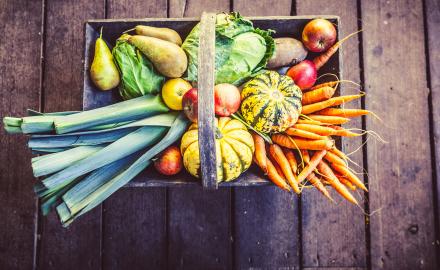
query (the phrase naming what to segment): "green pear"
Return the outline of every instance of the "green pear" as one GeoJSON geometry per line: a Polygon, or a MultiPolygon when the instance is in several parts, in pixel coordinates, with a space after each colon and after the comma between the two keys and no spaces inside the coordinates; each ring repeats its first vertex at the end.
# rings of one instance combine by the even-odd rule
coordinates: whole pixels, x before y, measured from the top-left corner
{"type": "Polygon", "coordinates": [[[118,86],[120,80],[120,76],[117,68],[114,62],[112,54],[110,50],[105,42],[102,38],[102,27],[100,37],[96,40],[95,47],[95,52],[93,61],[91,66],[90,71],[91,78],[95,85],[101,90],[109,90],[118,86]]]}
{"type": "Polygon", "coordinates": [[[185,71],[187,67],[187,57],[184,51],[177,45],[171,42],[152,37],[138,35],[134,35],[128,38],[129,43],[133,45],[139,49],[153,64],[158,71],[163,75],[167,77],[173,78],[177,78],[182,76],[185,71]]]}
{"type": "Polygon", "coordinates": [[[180,36],[175,30],[168,28],[164,28],[154,27],[142,25],[137,25],[135,28],[136,34],[139,35],[154,37],[174,43],[179,46],[183,45],[182,44],[182,40],[180,36]]]}

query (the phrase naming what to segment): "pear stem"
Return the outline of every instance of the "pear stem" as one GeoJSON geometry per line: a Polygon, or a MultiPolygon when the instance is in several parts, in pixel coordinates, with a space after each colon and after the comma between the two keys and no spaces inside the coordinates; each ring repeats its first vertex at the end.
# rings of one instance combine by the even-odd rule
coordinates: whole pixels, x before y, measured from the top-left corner
{"type": "Polygon", "coordinates": [[[136,30],[136,28],[133,28],[126,30],[123,32],[121,33],[125,34],[132,31],[136,30]]]}
{"type": "Polygon", "coordinates": [[[103,27],[102,25],[100,29],[100,34],[99,38],[102,39],[102,35],[103,27]]]}

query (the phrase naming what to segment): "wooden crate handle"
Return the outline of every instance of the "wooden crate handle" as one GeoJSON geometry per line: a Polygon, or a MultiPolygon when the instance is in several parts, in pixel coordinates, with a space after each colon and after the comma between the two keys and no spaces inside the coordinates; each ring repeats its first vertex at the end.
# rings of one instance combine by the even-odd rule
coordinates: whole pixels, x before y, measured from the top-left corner
{"type": "Polygon", "coordinates": [[[198,130],[200,162],[202,184],[205,189],[218,189],[217,179],[215,133],[214,99],[215,47],[215,31],[216,13],[202,13],[200,24],[199,46],[198,57],[198,130]]]}

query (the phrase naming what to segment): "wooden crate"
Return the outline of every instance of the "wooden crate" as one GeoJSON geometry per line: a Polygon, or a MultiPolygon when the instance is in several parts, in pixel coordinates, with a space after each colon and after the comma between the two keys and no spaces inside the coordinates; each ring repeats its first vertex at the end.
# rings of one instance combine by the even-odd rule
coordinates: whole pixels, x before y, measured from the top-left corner
{"type": "MultiPolygon", "coordinates": [[[[84,66],[83,109],[87,110],[107,105],[121,100],[116,89],[112,91],[99,91],[90,80],[89,70],[93,58],[95,41],[99,34],[99,30],[103,26],[103,37],[110,45],[114,45],[116,40],[124,30],[133,28],[138,24],[160,27],[167,27],[176,30],[184,40],[191,30],[200,20],[199,18],[148,18],[146,19],[122,19],[90,20],[85,23],[85,45],[84,66]]],[[[189,185],[194,184],[198,185],[203,184],[204,188],[214,189],[218,187],[251,186],[258,186],[271,184],[254,164],[235,181],[221,183],[217,186],[215,179],[215,162],[212,158],[213,151],[201,151],[202,173],[202,180],[196,179],[184,171],[172,177],[160,175],[155,169],[150,166],[129,183],[128,187],[157,187],[189,185]]],[[[213,59],[214,23],[215,14],[203,14],[201,45],[204,49],[199,55],[199,61],[204,63],[204,69],[199,69],[199,104],[206,104],[206,100],[213,101],[213,91],[207,89],[212,89],[213,83],[213,59]],[[207,66],[206,62],[211,63],[207,66]]],[[[305,16],[261,17],[250,17],[255,27],[276,30],[274,37],[293,37],[300,40],[302,30],[306,23],[317,16],[305,16]]],[[[203,145],[200,149],[208,149],[214,142],[213,126],[214,110],[204,110],[199,107],[199,122],[203,128],[199,128],[199,137],[203,139],[198,143],[203,145]]],[[[338,51],[325,66],[320,69],[320,74],[331,73],[342,79],[342,63],[340,50],[338,51]]],[[[337,27],[339,39],[339,29],[340,21],[338,16],[318,16],[330,20],[337,27]]],[[[309,52],[308,59],[312,59],[315,55],[309,52]]],[[[320,81],[335,79],[329,76],[320,81]]],[[[209,109],[209,106],[204,108],[209,109]]]]}

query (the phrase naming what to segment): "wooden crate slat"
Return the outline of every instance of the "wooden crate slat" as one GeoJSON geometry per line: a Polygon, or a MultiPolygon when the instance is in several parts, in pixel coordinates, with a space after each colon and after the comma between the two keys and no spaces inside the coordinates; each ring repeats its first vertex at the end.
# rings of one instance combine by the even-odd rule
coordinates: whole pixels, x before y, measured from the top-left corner
{"type": "MultiPolygon", "coordinates": [[[[83,22],[89,18],[104,18],[104,2],[96,0],[88,1],[82,0],[80,1],[47,1],[45,8],[47,12],[45,28],[44,69],[44,111],[48,112],[53,111],[80,110],[81,106],[82,71],[83,67],[82,61],[84,42],[83,22]]],[[[40,256],[38,267],[42,269],[95,269],[101,265],[101,205],[85,216],[79,219],[67,229],[63,228],[55,212],[53,212],[47,217],[42,218],[42,228],[40,256]]]]}
{"type": "MultiPolygon", "coordinates": [[[[0,1],[0,17],[3,21],[0,25],[0,31],[9,37],[0,42],[0,117],[21,115],[28,108],[39,109],[41,92],[40,82],[41,62],[41,45],[43,41],[42,35],[39,34],[43,20],[42,1],[0,1]]],[[[30,164],[31,154],[26,145],[28,139],[23,136],[9,135],[1,127],[0,136],[0,217],[0,269],[30,269],[34,267],[34,243],[37,239],[36,200],[32,190],[35,182],[30,164]]]]}
{"type": "MultiPolygon", "coordinates": [[[[163,187],[146,189],[124,189],[117,192],[103,203],[102,264],[102,269],[166,269],[167,261],[167,190],[163,187]]],[[[107,18],[114,19],[132,17],[167,17],[167,0],[142,1],[112,0],[107,2],[107,18]]]]}
{"type": "MultiPolygon", "coordinates": [[[[331,203],[319,192],[315,189],[309,189],[303,190],[302,203],[302,263],[304,267],[366,267],[367,256],[366,251],[365,226],[365,219],[363,213],[355,206],[342,199],[340,195],[332,189],[328,188],[338,204],[331,203]]],[[[358,30],[357,19],[357,2],[349,0],[332,0],[328,1],[320,0],[313,0],[309,1],[296,1],[296,9],[298,14],[334,14],[340,16],[339,39],[358,30]]],[[[343,65],[340,69],[344,80],[350,80],[360,83],[359,52],[359,36],[355,36],[345,42],[340,50],[343,65]]],[[[353,152],[362,145],[362,137],[355,138],[342,138],[342,146],[345,153],[353,152]]],[[[359,89],[352,84],[342,83],[339,88],[339,94],[344,95],[359,93],[359,89]]],[[[363,168],[363,153],[362,148],[349,157],[363,168]]],[[[362,128],[362,118],[352,118],[349,123],[344,125],[345,128],[362,128]]],[[[357,100],[344,105],[344,108],[361,108],[361,101],[357,100]]],[[[362,204],[362,192],[357,191],[353,193],[362,204]]],[[[359,167],[350,162],[350,168],[360,171],[359,167]]],[[[336,79],[327,76],[327,81],[336,79]]],[[[320,70],[320,74],[325,74],[326,70],[320,70]]],[[[364,177],[359,174],[360,179],[364,177]]],[[[337,58],[337,54],[333,58],[337,58]]]]}
{"type": "MultiPolygon", "coordinates": [[[[439,219],[440,215],[440,168],[440,88],[440,68],[438,65],[440,61],[440,5],[439,1],[433,0],[427,0],[425,3],[425,10],[427,34],[429,67],[429,82],[431,97],[432,122],[433,126],[431,141],[431,148],[434,149],[434,155],[433,159],[435,166],[434,168],[436,172],[436,179],[437,209],[436,218],[439,219]]],[[[437,227],[437,233],[440,233],[440,227],[437,227]]],[[[437,221],[437,226],[440,226],[438,219],[437,221]]],[[[439,257],[440,253],[437,253],[437,257],[439,257]]]]}
{"type": "Polygon", "coordinates": [[[216,17],[215,13],[207,13],[203,12],[201,17],[200,26],[199,48],[198,55],[198,139],[199,149],[201,178],[203,187],[207,189],[217,189],[217,174],[216,151],[215,132],[216,126],[214,120],[214,82],[215,60],[215,27],[216,17]]]}
{"type": "Polygon", "coordinates": [[[391,1],[387,2],[363,1],[361,7],[363,34],[362,32],[366,99],[366,108],[379,114],[383,123],[367,117],[366,128],[380,133],[389,143],[385,144],[373,139],[368,141],[367,152],[370,211],[375,212],[370,218],[371,268],[404,269],[439,269],[435,257],[435,232],[433,210],[433,189],[429,133],[429,115],[425,47],[422,2],[391,1]]]}

